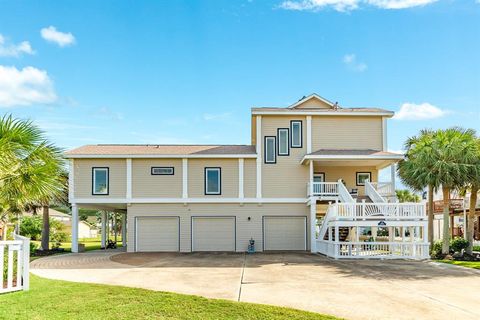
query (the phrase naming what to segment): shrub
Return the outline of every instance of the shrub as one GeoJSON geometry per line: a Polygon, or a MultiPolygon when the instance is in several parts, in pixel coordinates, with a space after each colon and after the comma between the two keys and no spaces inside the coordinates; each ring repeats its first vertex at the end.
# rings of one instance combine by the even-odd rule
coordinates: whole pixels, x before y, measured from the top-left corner
{"type": "Polygon", "coordinates": [[[31,256],[35,255],[36,251],[38,246],[34,243],[32,242],[28,243],[30,244],[30,254],[31,256]]]}
{"type": "Polygon", "coordinates": [[[52,244],[52,248],[58,248],[60,247],[62,242],[64,242],[68,240],[68,236],[64,231],[63,233],[64,225],[59,221],[51,219],[50,222],[50,242],[54,244],[52,244]]]}
{"type": "Polygon", "coordinates": [[[462,250],[467,248],[469,244],[469,242],[463,238],[457,237],[454,238],[454,239],[450,241],[450,247],[451,251],[456,252],[462,252],[462,250]]]}
{"type": "Polygon", "coordinates": [[[21,221],[20,228],[20,234],[33,240],[37,240],[40,238],[42,229],[42,217],[40,216],[30,216],[28,217],[23,217],[21,221]]]}
{"type": "Polygon", "coordinates": [[[432,247],[431,256],[436,259],[441,258],[443,257],[442,252],[442,241],[440,240],[436,240],[438,241],[435,241],[432,247]]]}
{"type": "Polygon", "coordinates": [[[477,251],[478,253],[480,250],[480,245],[478,246],[473,246],[473,251],[477,251]]]}

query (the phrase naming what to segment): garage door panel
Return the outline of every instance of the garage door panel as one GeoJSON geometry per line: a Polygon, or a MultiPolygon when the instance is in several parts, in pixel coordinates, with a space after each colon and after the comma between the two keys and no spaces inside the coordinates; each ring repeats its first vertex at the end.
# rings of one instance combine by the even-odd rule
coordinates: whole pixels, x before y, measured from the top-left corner
{"type": "Polygon", "coordinates": [[[192,217],[192,251],[235,251],[235,239],[236,235],[235,226],[235,217],[192,217]]]}
{"type": "Polygon", "coordinates": [[[306,217],[298,217],[264,216],[264,250],[306,250],[306,217]]]}
{"type": "Polygon", "coordinates": [[[137,217],[137,226],[136,230],[137,234],[137,251],[142,252],[166,252],[179,251],[179,217],[137,217]]]}

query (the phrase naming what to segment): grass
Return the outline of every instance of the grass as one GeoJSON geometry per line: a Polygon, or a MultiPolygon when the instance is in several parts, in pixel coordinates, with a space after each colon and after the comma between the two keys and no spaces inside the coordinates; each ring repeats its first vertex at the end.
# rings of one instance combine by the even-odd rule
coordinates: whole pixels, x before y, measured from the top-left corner
{"type": "Polygon", "coordinates": [[[338,319],[333,317],[292,309],[263,305],[202,298],[202,297],[161,292],[125,287],[78,283],[46,279],[31,275],[31,291],[18,292],[0,295],[0,319],[22,319],[35,320],[46,319],[50,320],[59,319],[191,319],[319,319],[338,319]]]}
{"type": "MultiPolygon", "coordinates": [[[[80,238],[78,243],[82,243],[85,244],[85,249],[86,251],[97,250],[101,248],[101,239],[99,238],[80,238]]],[[[71,242],[65,242],[61,244],[60,248],[62,248],[67,252],[71,252],[71,242]]],[[[117,242],[117,246],[120,247],[122,246],[121,241],[121,237],[118,237],[117,242]]],[[[39,248],[41,244],[41,241],[31,241],[36,244],[37,248],[39,248]]],[[[52,247],[53,243],[50,243],[50,247],[52,247]]]]}
{"type": "Polygon", "coordinates": [[[465,261],[447,260],[438,260],[438,262],[439,262],[456,265],[471,268],[476,269],[480,269],[480,261],[465,261]]]}

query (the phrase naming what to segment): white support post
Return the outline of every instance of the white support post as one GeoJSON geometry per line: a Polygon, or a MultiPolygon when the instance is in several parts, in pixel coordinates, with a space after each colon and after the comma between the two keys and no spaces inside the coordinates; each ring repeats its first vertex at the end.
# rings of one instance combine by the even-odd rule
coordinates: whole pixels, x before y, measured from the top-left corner
{"type": "Polygon", "coordinates": [[[72,239],[71,244],[71,251],[75,253],[78,253],[78,233],[79,223],[78,208],[76,204],[72,204],[72,218],[71,235],[72,239]]]}
{"type": "Polygon", "coordinates": [[[306,145],[307,151],[306,149],[307,154],[311,153],[312,151],[312,116],[306,116],[306,145]]]}
{"type": "Polygon", "coordinates": [[[310,204],[310,222],[311,232],[310,236],[311,242],[311,253],[315,253],[317,252],[316,245],[316,201],[311,201],[310,204]]]}
{"type": "Polygon", "coordinates": [[[339,235],[339,227],[337,226],[335,226],[335,243],[336,241],[335,248],[335,259],[338,258],[339,254],[339,245],[340,247],[339,242],[340,242],[339,235]]]}
{"type": "Polygon", "coordinates": [[[183,199],[187,199],[188,197],[188,160],[187,158],[183,158],[182,161],[182,197],[183,199]]]}
{"type": "Polygon", "coordinates": [[[127,201],[129,201],[130,203],[132,196],[132,160],[131,158],[127,158],[126,161],[126,195],[127,201]]]}
{"type": "Polygon", "coordinates": [[[244,198],[244,160],[243,158],[239,158],[238,163],[238,179],[239,183],[238,188],[239,188],[239,192],[238,196],[240,200],[243,200],[244,198]]]}
{"type": "Polygon", "coordinates": [[[107,229],[106,231],[107,223],[107,212],[103,211],[102,210],[101,217],[101,248],[104,249],[106,248],[106,235],[107,229]]]}
{"type": "Polygon", "coordinates": [[[262,196],[262,117],[258,115],[256,117],[256,150],[257,154],[256,163],[256,198],[261,200],[262,196]]]}
{"type": "Polygon", "coordinates": [[[314,188],[313,184],[314,178],[314,167],[313,160],[310,160],[309,165],[309,176],[310,174],[309,183],[309,188],[310,186],[309,194],[311,197],[314,196],[314,188]]]}
{"type": "Polygon", "coordinates": [[[382,139],[383,143],[382,148],[383,146],[383,151],[387,151],[388,147],[387,140],[387,119],[386,117],[382,117],[382,131],[383,135],[382,139]]]}
{"type": "Polygon", "coordinates": [[[122,245],[125,249],[127,245],[127,213],[124,213],[122,216],[122,245]]]}
{"type": "Polygon", "coordinates": [[[393,164],[390,166],[391,170],[391,177],[392,191],[392,195],[395,195],[396,183],[396,164],[393,164]]]}
{"type": "Polygon", "coordinates": [[[69,164],[68,188],[69,186],[68,194],[68,200],[71,204],[74,200],[74,160],[72,159],[70,159],[69,164]]]}

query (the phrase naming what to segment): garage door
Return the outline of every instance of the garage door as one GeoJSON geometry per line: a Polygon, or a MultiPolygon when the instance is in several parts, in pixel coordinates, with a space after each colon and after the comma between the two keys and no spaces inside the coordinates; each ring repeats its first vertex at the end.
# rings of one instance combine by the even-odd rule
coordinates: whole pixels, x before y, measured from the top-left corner
{"type": "Polygon", "coordinates": [[[192,217],[192,251],[235,251],[235,240],[236,236],[235,223],[235,217],[192,217]]]}
{"type": "Polygon", "coordinates": [[[306,217],[297,217],[263,216],[264,230],[264,250],[306,250],[306,217]]]}
{"type": "Polygon", "coordinates": [[[136,251],[141,252],[164,252],[179,251],[179,217],[136,217],[136,251]]]}

